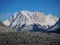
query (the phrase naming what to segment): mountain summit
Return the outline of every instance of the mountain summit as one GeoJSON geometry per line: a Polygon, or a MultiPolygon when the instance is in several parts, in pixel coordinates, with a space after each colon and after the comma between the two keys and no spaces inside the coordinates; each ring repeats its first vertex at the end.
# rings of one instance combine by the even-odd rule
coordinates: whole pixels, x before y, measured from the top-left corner
{"type": "MultiPolygon", "coordinates": [[[[14,13],[11,18],[3,22],[5,25],[10,27],[11,28],[19,30],[28,30],[26,31],[32,30],[34,25],[36,26],[37,25],[39,29],[47,29],[52,26],[55,25],[58,20],[58,18],[51,15],[50,14],[46,16],[45,14],[37,11],[36,12],[32,12],[24,10],[23,11],[17,12],[14,13]]],[[[36,28],[36,27],[35,26],[35,28],[36,28]]]]}

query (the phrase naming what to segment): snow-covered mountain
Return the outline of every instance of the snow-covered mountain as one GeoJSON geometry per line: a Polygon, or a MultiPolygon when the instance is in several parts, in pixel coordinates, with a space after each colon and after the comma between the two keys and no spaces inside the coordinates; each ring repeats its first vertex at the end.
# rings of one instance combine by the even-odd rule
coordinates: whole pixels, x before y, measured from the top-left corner
{"type": "Polygon", "coordinates": [[[50,14],[46,16],[45,14],[37,11],[34,12],[30,12],[30,11],[23,10],[23,11],[17,12],[13,14],[13,16],[10,19],[8,19],[7,20],[3,22],[6,26],[9,26],[10,28],[16,29],[16,30],[22,30],[23,31],[23,30],[26,31],[26,30],[29,31],[29,30],[34,30],[33,28],[36,28],[37,31],[37,27],[39,28],[40,30],[43,30],[43,29],[45,30],[51,27],[57,23],[58,20],[60,20],[57,17],[53,16],[50,14]],[[38,26],[36,27],[36,26],[38,26]],[[34,26],[35,25],[35,26],[34,26]]]}
{"type": "Polygon", "coordinates": [[[51,26],[49,30],[48,31],[56,30],[56,29],[60,28],[60,19],[54,24],[56,25],[51,26]]]}

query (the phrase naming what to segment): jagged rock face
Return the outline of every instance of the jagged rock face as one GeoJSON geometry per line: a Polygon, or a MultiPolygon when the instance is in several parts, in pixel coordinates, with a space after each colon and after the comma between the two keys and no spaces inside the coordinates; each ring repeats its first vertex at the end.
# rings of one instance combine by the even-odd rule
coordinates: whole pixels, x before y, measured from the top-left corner
{"type": "Polygon", "coordinates": [[[53,26],[58,21],[58,18],[55,17],[51,15],[49,15],[47,16],[44,13],[41,13],[41,12],[30,12],[30,11],[21,11],[21,12],[16,12],[16,13],[14,13],[14,15],[9,19],[4,22],[4,24],[10,27],[15,29],[20,29],[21,28],[23,30],[23,29],[27,29],[27,26],[31,28],[28,28],[28,31],[29,29],[32,29],[32,25],[34,25],[34,24],[39,24],[39,25],[42,25],[40,27],[46,29],[49,28],[50,25],[50,27],[53,26]],[[22,27],[22,28],[21,27],[22,27]]]}

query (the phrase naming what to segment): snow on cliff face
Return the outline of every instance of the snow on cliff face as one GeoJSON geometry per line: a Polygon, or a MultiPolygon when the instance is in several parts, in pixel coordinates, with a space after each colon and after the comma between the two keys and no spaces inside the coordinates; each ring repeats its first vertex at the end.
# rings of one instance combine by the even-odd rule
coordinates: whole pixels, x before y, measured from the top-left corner
{"type": "Polygon", "coordinates": [[[54,25],[58,20],[59,19],[49,14],[46,19],[46,24],[50,26],[54,25]]]}
{"type": "Polygon", "coordinates": [[[10,21],[8,20],[6,20],[2,23],[5,24],[7,26],[11,25],[10,24],[10,21]]]}
{"type": "Polygon", "coordinates": [[[14,15],[8,20],[4,22],[4,24],[11,27],[11,28],[15,28],[13,27],[17,28],[21,27],[23,24],[28,25],[38,24],[42,26],[42,27],[46,26],[44,27],[48,28],[48,26],[51,26],[55,24],[58,20],[59,19],[51,15],[46,16],[44,13],[38,12],[32,12],[24,10],[24,11],[14,13],[14,15]]]}

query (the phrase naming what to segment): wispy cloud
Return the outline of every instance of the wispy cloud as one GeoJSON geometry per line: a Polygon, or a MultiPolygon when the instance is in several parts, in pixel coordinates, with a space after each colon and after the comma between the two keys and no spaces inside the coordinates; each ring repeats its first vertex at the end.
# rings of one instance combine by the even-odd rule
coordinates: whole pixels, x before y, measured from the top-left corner
{"type": "Polygon", "coordinates": [[[0,21],[3,21],[11,17],[12,14],[10,13],[1,13],[0,16],[0,21]]]}

